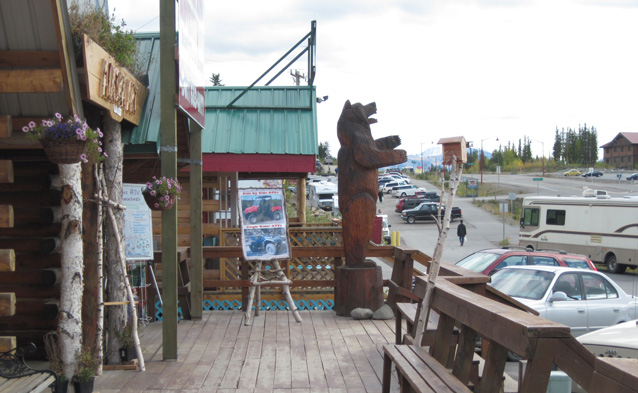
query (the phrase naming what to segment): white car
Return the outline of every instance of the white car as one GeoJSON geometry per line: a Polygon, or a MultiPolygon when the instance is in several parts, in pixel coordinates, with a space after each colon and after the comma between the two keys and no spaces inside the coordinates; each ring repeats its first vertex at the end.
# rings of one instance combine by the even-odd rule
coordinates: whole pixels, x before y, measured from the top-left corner
{"type": "Polygon", "coordinates": [[[394,182],[389,182],[385,184],[384,185],[382,191],[387,194],[389,194],[391,191],[393,187],[401,185],[406,185],[407,183],[403,181],[392,181],[394,182]]]}
{"type": "Polygon", "coordinates": [[[576,339],[597,357],[617,357],[638,359],[638,320],[632,320],[582,335],[576,339]]]}
{"type": "Polygon", "coordinates": [[[612,280],[600,272],[588,270],[562,267],[535,265],[537,266],[516,266],[503,268],[492,276],[491,286],[538,311],[541,317],[569,326],[574,337],[609,326],[635,319],[638,311],[638,300],[633,296],[628,295],[612,280]]]}
{"type": "Polygon", "coordinates": [[[426,188],[420,188],[415,185],[404,185],[402,186],[397,186],[393,188],[391,193],[393,197],[398,198],[403,198],[407,196],[416,196],[417,192],[426,193],[426,188]]]}

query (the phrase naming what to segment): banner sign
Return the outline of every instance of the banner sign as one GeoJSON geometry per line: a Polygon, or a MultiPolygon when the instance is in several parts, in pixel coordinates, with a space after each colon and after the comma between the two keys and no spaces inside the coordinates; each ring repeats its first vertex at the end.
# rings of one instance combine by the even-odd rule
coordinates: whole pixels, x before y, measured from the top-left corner
{"type": "Polygon", "coordinates": [[[131,184],[125,183],[123,186],[123,204],[127,207],[124,212],[125,218],[125,229],[124,233],[126,246],[126,260],[153,260],[153,243],[151,210],[147,205],[141,192],[145,188],[145,184],[131,184]]]}
{"type": "Polygon", "coordinates": [[[238,204],[241,210],[241,235],[243,255],[246,260],[265,260],[290,258],[290,250],[287,232],[287,222],[284,203],[284,193],[282,189],[275,189],[262,188],[258,189],[238,189],[238,204]]]}
{"type": "Polygon", "coordinates": [[[178,38],[179,62],[179,79],[178,84],[179,106],[186,114],[203,128],[205,127],[205,107],[204,86],[198,86],[198,82],[204,75],[204,25],[202,19],[204,14],[203,5],[203,0],[179,0],[178,38]]]}

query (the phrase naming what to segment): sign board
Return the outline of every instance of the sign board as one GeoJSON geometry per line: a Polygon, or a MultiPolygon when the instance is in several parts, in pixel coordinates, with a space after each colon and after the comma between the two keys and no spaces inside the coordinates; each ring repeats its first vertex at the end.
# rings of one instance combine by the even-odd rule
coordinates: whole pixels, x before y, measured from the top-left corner
{"type": "Polygon", "coordinates": [[[533,178],[533,181],[543,181],[543,180],[542,176],[541,178],[533,178]]]}
{"type": "Polygon", "coordinates": [[[499,205],[499,212],[502,213],[506,213],[510,210],[508,209],[509,205],[508,202],[500,202],[499,205]]]}
{"type": "Polygon", "coordinates": [[[468,179],[467,182],[467,186],[465,186],[469,189],[477,189],[478,187],[478,181],[475,179],[468,179]]]}
{"type": "Polygon", "coordinates": [[[287,232],[287,220],[286,220],[283,189],[265,188],[253,189],[238,189],[238,205],[241,210],[241,231],[242,251],[246,260],[261,260],[284,259],[290,258],[290,249],[287,232]]]}
{"type": "Polygon", "coordinates": [[[516,194],[514,193],[509,193],[508,198],[510,200],[515,200],[516,198],[516,194]]]}
{"type": "Polygon", "coordinates": [[[125,228],[126,260],[153,260],[153,249],[152,220],[151,211],[147,205],[141,192],[145,188],[145,184],[133,184],[125,183],[123,186],[123,204],[127,207],[124,212],[125,220],[125,228]]]}
{"type": "Polygon", "coordinates": [[[204,86],[198,86],[198,79],[204,77],[204,25],[202,19],[204,14],[203,5],[203,0],[179,0],[178,39],[179,59],[178,92],[180,109],[203,128],[205,127],[205,107],[204,86]]]}
{"type": "Polygon", "coordinates": [[[109,111],[111,118],[119,122],[125,119],[135,125],[139,125],[143,107],[149,90],[142,84],[127,70],[119,65],[119,63],[100,46],[85,34],[83,38],[83,51],[86,74],[87,100],[109,111]]]}

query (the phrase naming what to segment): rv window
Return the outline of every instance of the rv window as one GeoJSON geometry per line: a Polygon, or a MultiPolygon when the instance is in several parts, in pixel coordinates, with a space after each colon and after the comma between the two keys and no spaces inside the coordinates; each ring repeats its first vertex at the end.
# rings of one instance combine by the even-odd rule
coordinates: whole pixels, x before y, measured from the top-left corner
{"type": "Polygon", "coordinates": [[[539,209],[535,208],[525,208],[524,210],[524,214],[521,220],[521,225],[524,226],[538,226],[539,222],[539,209]]]}
{"type": "Polygon", "coordinates": [[[556,210],[549,209],[547,210],[546,223],[548,225],[565,225],[565,210],[556,210]]]}

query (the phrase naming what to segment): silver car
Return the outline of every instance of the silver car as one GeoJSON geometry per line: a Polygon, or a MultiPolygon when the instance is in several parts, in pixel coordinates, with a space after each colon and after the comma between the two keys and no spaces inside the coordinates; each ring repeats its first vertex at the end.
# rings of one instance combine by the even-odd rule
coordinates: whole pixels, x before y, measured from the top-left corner
{"type": "Polygon", "coordinates": [[[585,333],[637,318],[638,302],[636,297],[628,295],[608,277],[596,271],[552,266],[519,266],[503,268],[492,276],[491,286],[523,303],[537,311],[541,317],[569,326],[574,338],[585,333]]]}

